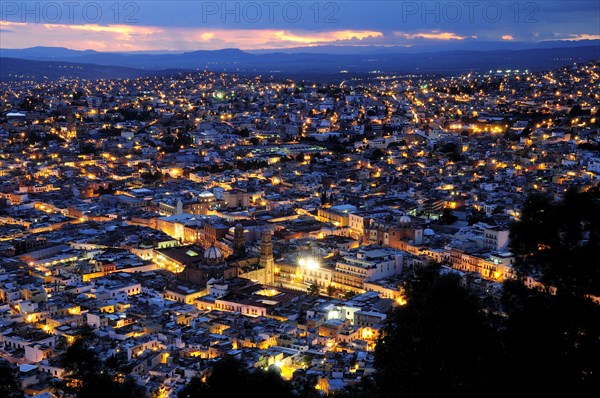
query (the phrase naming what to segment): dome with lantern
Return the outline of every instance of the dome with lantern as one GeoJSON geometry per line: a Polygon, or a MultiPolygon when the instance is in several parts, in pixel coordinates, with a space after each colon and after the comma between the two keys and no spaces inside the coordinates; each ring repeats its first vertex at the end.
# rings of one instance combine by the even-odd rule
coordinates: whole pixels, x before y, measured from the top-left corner
{"type": "Polygon", "coordinates": [[[198,201],[201,202],[211,202],[215,200],[215,197],[213,193],[207,190],[202,192],[198,195],[198,201]]]}
{"type": "Polygon", "coordinates": [[[405,214],[401,216],[399,222],[403,225],[407,225],[411,223],[411,217],[405,214]]]}
{"type": "Polygon", "coordinates": [[[217,265],[222,263],[224,259],[224,256],[221,250],[213,245],[205,250],[204,255],[204,263],[208,265],[217,265]]]}

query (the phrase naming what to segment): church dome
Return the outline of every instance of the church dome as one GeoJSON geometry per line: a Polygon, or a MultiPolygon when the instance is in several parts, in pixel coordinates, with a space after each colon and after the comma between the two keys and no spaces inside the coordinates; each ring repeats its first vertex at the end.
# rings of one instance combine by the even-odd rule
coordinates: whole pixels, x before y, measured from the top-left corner
{"type": "Polygon", "coordinates": [[[434,236],[435,234],[435,232],[430,228],[426,228],[423,233],[426,236],[434,236]]]}
{"type": "Polygon", "coordinates": [[[400,223],[403,224],[408,224],[412,221],[411,220],[410,216],[406,215],[404,215],[400,217],[400,223]]]}
{"type": "Polygon", "coordinates": [[[205,250],[204,255],[204,259],[208,261],[213,262],[219,261],[223,258],[223,254],[221,250],[214,246],[212,246],[205,250]]]}
{"type": "Polygon", "coordinates": [[[201,198],[210,198],[214,197],[214,194],[211,192],[207,190],[208,191],[204,191],[198,195],[201,198]]]}

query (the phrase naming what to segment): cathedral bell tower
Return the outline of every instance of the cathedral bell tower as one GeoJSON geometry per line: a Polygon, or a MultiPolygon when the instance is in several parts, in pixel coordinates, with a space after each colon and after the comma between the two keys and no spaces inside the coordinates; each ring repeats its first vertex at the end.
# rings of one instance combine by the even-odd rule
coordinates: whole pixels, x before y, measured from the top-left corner
{"type": "Polygon", "coordinates": [[[245,240],[244,235],[244,229],[242,225],[238,223],[234,228],[234,232],[233,247],[234,255],[238,256],[242,256],[246,254],[245,240]]]}
{"type": "Polygon", "coordinates": [[[262,235],[262,242],[260,248],[260,254],[259,265],[265,269],[265,285],[274,285],[274,267],[273,246],[271,240],[271,232],[268,228],[263,230],[262,235]]]}

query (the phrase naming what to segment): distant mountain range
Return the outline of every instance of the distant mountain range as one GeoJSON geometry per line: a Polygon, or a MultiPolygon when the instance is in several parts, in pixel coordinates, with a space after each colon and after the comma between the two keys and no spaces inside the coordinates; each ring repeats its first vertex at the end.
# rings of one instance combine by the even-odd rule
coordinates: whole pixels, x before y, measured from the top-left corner
{"type": "Polygon", "coordinates": [[[167,75],[181,72],[181,70],[166,69],[160,70],[145,70],[134,68],[91,64],[54,61],[35,61],[23,59],[0,57],[0,81],[20,81],[31,80],[35,81],[50,80],[56,80],[65,77],[91,79],[133,78],[145,76],[167,75]]]}
{"type": "Polygon", "coordinates": [[[89,50],[81,51],[58,47],[36,47],[24,49],[0,49],[0,79],[12,81],[11,77],[24,75],[37,79],[52,79],[63,76],[94,78],[121,77],[130,77],[169,72],[196,70],[260,74],[270,74],[295,76],[352,74],[385,73],[413,74],[418,73],[454,74],[469,71],[484,71],[502,69],[519,69],[540,70],[558,67],[575,62],[583,62],[600,59],[600,41],[582,41],[578,42],[547,42],[534,44],[508,43],[506,47],[492,50],[474,49],[455,49],[450,45],[439,51],[418,52],[402,47],[342,47],[328,46],[288,49],[276,52],[265,50],[248,52],[237,49],[206,50],[178,53],[106,53],[89,50]]]}
{"type": "MultiPolygon", "coordinates": [[[[485,51],[508,50],[522,50],[552,48],[563,48],[587,46],[600,46],[600,40],[586,40],[574,41],[562,40],[546,41],[534,43],[530,42],[508,41],[484,41],[472,39],[463,39],[465,40],[443,41],[427,41],[427,43],[417,42],[413,45],[407,46],[379,46],[375,45],[365,46],[344,46],[328,45],[301,47],[296,47],[278,50],[276,51],[290,54],[299,53],[338,54],[354,55],[361,54],[412,54],[451,51],[485,51]]],[[[260,50],[248,50],[247,52],[256,54],[273,53],[273,50],[265,49],[260,50]]]]}

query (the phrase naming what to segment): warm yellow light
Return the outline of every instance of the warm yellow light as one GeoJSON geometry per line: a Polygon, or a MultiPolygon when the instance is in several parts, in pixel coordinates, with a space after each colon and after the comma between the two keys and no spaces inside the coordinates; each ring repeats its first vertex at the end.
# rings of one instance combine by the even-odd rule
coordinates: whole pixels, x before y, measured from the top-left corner
{"type": "Polygon", "coordinates": [[[397,304],[403,306],[401,305],[406,305],[407,302],[405,298],[401,297],[398,297],[396,300],[397,304]]]}
{"type": "Polygon", "coordinates": [[[277,295],[281,293],[280,292],[274,289],[263,289],[261,290],[256,292],[255,294],[267,297],[272,297],[277,295]]]}
{"type": "Polygon", "coordinates": [[[169,395],[167,390],[162,386],[156,391],[156,392],[155,396],[159,398],[168,398],[169,395]]]}
{"type": "Polygon", "coordinates": [[[298,264],[302,267],[304,267],[311,270],[318,269],[320,266],[318,262],[313,258],[309,257],[305,258],[301,258],[298,260],[298,264]]]}
{"type": "Polygon", "coordinates": [[[182,170],[178,168],[172,168],[169,170],[169,174],[173,177],[176,177],[182,174],[182,170]]]}

